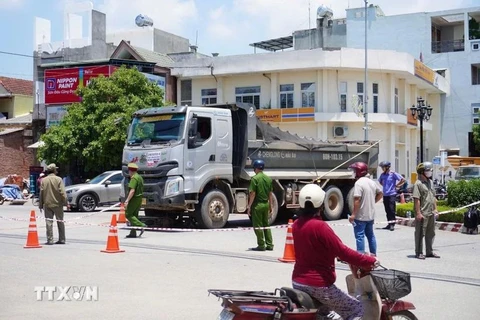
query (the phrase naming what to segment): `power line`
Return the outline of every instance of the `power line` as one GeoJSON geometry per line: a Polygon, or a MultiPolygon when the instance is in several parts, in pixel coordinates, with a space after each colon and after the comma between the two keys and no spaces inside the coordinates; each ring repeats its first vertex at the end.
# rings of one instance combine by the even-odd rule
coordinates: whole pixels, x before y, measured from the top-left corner
{"type": "Polygon", "coordinates": [[[10,55],[15,56],[31,58],[35,58],[35,56],[31,55],[24,54],[12,52],[4,51],[0,51],[0,54],[10,55]]]}

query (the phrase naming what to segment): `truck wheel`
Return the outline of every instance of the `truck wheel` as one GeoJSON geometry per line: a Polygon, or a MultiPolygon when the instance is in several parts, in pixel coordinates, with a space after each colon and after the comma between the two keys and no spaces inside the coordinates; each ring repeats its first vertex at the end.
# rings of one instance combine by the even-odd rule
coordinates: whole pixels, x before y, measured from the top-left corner
{"type": "Polygon", "coordinates": [[[195,211],[196,219],[199,224],[202,228],[210,229],[223,228],[227,223],[230,211],[228,199],[222,191],[218,190],[212,190],[206,194],[201,203],[199,208],[195,211]]]}
{"type": "Polygon", "coordinates": [[[273,205],[271,218],[270,216],[268,220],[268,225],[272,225],[275,221],[277,217],[279,208],[278,207],[278,201],[276,196],[273,192],[273,205]]]}
{"type": "Polygon", "coordinates": [[[345,199],[345,203],[344,208],[347,215],[351,215],[352,211],[353,213],[354,203],[354,187],[352,187],[346,194],[345,199]]]}
{"type": "Polygon", "coordinates": [[[343,212],[344,206],[344,199],[343,195],[341,191],[338,187],[334,186],[330,186],[325,190],[326,196],[325,194],[324,209],[324,218],[327,220],[337,220],[341,218],[343,212]]]}

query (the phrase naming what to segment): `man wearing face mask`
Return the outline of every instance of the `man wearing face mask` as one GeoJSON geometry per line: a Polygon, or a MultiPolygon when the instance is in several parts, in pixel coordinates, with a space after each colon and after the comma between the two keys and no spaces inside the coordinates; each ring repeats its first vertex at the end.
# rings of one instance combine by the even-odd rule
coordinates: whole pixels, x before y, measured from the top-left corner
{"type": "Polygon", "coordinates": [[[438,215],[435,191],[431,179],[433,172],[433,164],[430,162],[422,162],[417,167],[418,178],[413,187],[414,209],[416,214],[415,233],[415,250],[416,258],[423,260],[427,257],[439,258],[441,257],[433,252],[433,242],[435,235],[435,216],[438,215]],[[423,240],[425,237],[426,255],[423,254],[423,240]]]}

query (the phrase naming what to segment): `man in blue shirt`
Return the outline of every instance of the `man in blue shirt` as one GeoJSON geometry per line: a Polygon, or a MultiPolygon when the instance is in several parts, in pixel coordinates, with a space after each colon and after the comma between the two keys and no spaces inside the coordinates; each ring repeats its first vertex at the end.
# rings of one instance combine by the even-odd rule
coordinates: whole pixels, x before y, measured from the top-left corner
{"type": "Polygon", "coordinates": [[[384,206],[386,213],[388,224],[384,229],[387,230],[394,231],[396,212],[396,201],[397,189],[405,183],[405,179],[399,174],[390,170],[391,164],[389,161],[383,161],[379,164],[383,171],[378,180],[383,188],[383,200],[384,206]]]}

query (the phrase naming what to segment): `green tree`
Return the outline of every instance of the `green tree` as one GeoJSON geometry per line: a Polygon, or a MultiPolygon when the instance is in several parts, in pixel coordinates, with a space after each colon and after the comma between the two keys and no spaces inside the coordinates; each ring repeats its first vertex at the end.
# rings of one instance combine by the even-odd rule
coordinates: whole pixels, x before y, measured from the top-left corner
{"type": "Polygon", "coordinates": [[[143,108],[163,106],[164,91],[149,80],[136,69],[120,67],[109,78],[101,76],[92,80],[89,85],[78,89],[77,94],[82,97],[82,102],[73,104],[67,108],[68,112],[59,124],[50,128],[40,139],[46,144],[38,150],[38,156],[40,160],[44,160],[48,163],[53,162],[66,165],[74,162],[82,164],[86,172],[91,171],[96,173],[107,170],[120,168],[123,148],[126,138],[128,126],[132,118],[132,114],[136,111],[143,108]]]}

